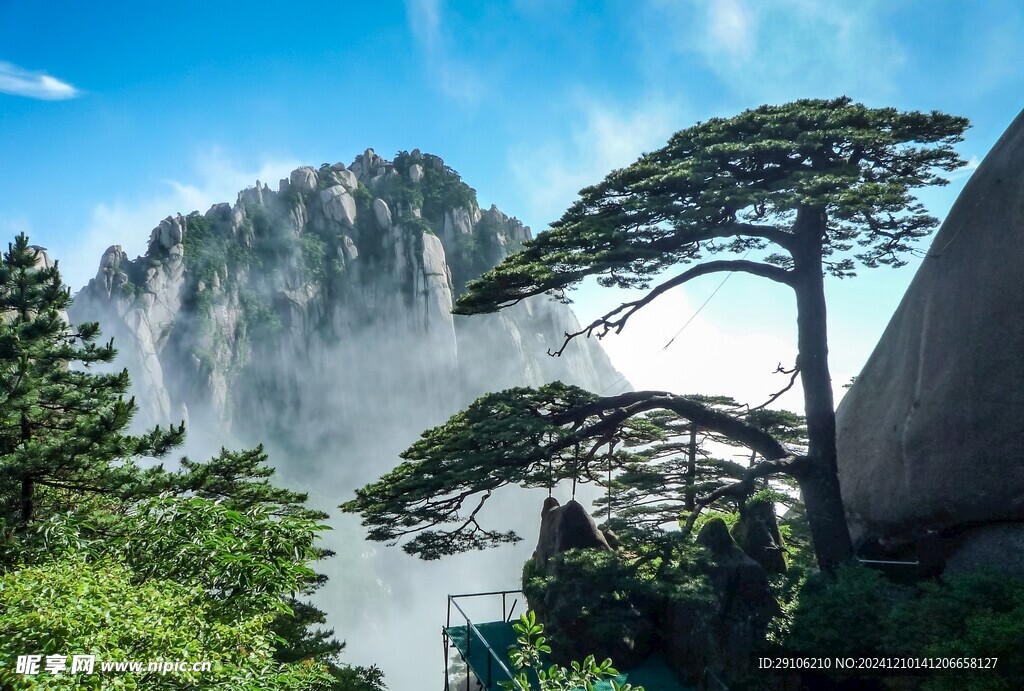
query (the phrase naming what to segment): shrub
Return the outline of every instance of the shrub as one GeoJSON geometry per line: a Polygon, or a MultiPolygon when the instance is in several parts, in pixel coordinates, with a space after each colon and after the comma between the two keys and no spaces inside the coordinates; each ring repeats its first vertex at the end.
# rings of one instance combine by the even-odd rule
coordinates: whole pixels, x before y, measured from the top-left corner
{"type": "MultiPolygon", "coordinates": [[[[795,600],[788,628],[781,637],[782,649],[799,655],[856,657],[871,656],[926,658],[998,658],[995,669],[967,669],[963,671],[937,671],[910,688],[950,691],[957,689],[1019,689],[1018,679],[1024,671],[1024,653],[1019,642],[1024,639],[1024,581],[993,572],[981,571],[936,582],[925,582],[912,586],[893,585],[877,572],[855,564],[839,568],[833,580],[816,573],[806,579],[795,600]]],[[[903,687],[909,682],[901,676],[903,687]]]]}

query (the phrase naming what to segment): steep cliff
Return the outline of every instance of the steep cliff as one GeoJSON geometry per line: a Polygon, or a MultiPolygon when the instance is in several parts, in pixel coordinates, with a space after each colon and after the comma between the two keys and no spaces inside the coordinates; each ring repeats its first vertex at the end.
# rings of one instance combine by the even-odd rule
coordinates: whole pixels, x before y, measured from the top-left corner
{"type": "Polygon", "coordinates": [[[369,149],[351,163],[298,168],[273,191],[260,184],[240,192],[234,205],[216,204],[207,212],[165,218],[152,232],[146,254],[132,260],[116,245],[105,251],[96,277],[75,297],[72,321],[99,320],[106,336],[113,336],[132,378],[143,425],[188,418],[192,429],[232,433],[248,442],[274,440],[294,450],[320,455],[325,448],[414,432],[435,423],[483,391],[559,378],[599,391],[620,379],[597,343],[580,340],[559,360],[546,355],[577,322],[568,306],[546,299],[535,299],[496,315],[452,319],[452,300],[469,281],[531,237],[529,228],[495,208],[480,210],[473,190],[437,156],[403,152],[388,162],[369,149]]]}

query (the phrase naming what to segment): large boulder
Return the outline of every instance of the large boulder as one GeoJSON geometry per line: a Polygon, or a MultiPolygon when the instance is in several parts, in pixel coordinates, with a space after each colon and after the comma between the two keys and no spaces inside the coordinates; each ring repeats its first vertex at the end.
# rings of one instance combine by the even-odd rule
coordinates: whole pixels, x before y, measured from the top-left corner
{"type": "Polygon", "coordinates": [[[1024,258],[1024,113],[1014,121],[970,179],[951,210],[875,350],[840,406],[837,414],[839,469],[844,503],[854,540],[899,546],[936,530],[948,536],[961,527],[1024,519],[1024,425],[1024,286],[1020,268],[1024,258]]]}

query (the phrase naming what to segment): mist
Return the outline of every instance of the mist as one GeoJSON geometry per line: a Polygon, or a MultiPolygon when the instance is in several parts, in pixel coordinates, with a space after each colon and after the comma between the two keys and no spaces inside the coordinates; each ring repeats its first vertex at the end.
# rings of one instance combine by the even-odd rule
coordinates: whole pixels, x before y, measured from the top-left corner
{"type": "MultiPolygon", "coordinates": [[[[538,297],[498,314],[453,318],[450,312],[457,289],[450,275],[472,275],[464,237],[503,251],[490,256],[493,264],[530,231],[495,209],[483,213],[475,206],[450,208],[429,221],[433,231],[411,232],[394,201],[396,219],[364,209],[357,218],[338,218],[333,201],[355,191],[350,171],[372,184],[387,163],[369,151],[350,166],[297,170],[275,193],[264,187],[243,190],[234,206],[216,205],[203,217],[169,217],[152,231],[146,255],[136,260],[107,252],[97,277],[78,294],[70,312],[72,322],[97,321],[119,349],[118,366],[128,367],[139,407],[136,428],[187,420],[188,440],[182,452],[197,461],[214,455],[223,447],[236,449],[265,444],[278,484],[309,493],[311,506],[331,513],[322,544],[336,555],[313,566],[330,578],[312,599],[325,613],[338,639],[346,641],[343,663],[380,666],[392,691],[441,688],[446,667],[441,635],[449,594],[518,589],[523,565],[535,546],[545,490],[506,489],[495,493],[479,518],[486,526],[519,532],[522,542],[427,563],[405,554],[400,547],[368,542],[356,516],[342,515],[337,506],[400,462],[399,454],[421,435],[486,392],[559,380],[611,394],[629,387],[594,340],[573,342],[560,359],[547,356],[578,323],[567,305],[538,297]],[[308,191],[295,195],[295,186],[315,175],[308,191]],[[239,264],[230,258],[237,254],[259,258],[239,264]],[[201,231],[207,245],[194,245],[201,231]]],[[[557,488],[556,497],[567,501],[569,493],[557,488]]],[[[499,618],[499,609],[479,616],[499,618]]]]}

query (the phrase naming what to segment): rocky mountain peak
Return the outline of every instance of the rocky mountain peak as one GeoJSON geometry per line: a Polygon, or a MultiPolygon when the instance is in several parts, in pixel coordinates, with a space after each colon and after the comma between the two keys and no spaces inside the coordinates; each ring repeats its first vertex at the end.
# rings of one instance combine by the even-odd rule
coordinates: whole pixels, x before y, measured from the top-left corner
{"type": "Polygon", "coordinates": [[[475,192],[438,155],[401,151],[390,162],[368,148],[348,165],[338,163],[296,168],[273,190],[262,182],[240,192],[234,204],[217,203],[204,213],[168,216],[152,230],[145,255],[130,260],[117,244],[104,253],[96,276],[75,298],[71,319],[99,321],[105,333],[114,337],[133,378],[143,423],[166,422],[186,416],[260,440],[267,435],[294,439],[297,425],[322,417],[335,438],[365,432],[366,425],[328,422],[326,416],[358,410],[353,420],[371,415],[374,428],[392,421],[416,427],[488,390],[558,378],[599,390],[620,379],[597,344],[584,341],[565,358],[549,359],[545,352],[578,324],[567,306],[541,298],[496,315],[453,319],[452,300],[470,281],[531,238],[530,228],[494,207],[481,211],[475,192]],[[411,402],[430,413],[410,416],[405,408],[411,402]]]}

